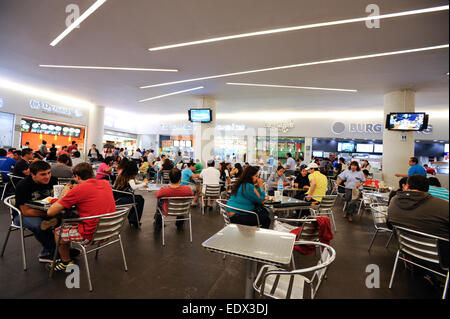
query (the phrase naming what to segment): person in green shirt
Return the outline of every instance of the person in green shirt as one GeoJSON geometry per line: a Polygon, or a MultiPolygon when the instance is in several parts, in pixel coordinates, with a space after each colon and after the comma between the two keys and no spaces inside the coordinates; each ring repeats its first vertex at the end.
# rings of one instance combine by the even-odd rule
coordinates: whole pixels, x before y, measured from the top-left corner
{"type": "Polygon", "coordinates": [[[195,168],[196,170],[196,174],[200,174],[204,167],[202,163],[201,163],[197,158],[195,168]]]}

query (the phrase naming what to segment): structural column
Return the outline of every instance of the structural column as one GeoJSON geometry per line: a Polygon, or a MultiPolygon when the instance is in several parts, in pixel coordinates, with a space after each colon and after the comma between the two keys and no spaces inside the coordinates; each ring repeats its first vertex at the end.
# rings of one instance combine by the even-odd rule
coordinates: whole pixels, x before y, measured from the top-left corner
{"type": "Polygon", "coordinates": [[[104,116],[105,108],[102,106],[94,106],[89,113],[89,124],[87,130],[87,144],[85,150],[86,156],[93,143],[101,153],[103,148],[104,122],[104,116]]]}
{"type": "MultiPolygon", "coordinates": [[[[398,188],[398,184],[399,178],[395,176],[395,173],[406,174],[409,168],[409,158],[414,156],[414,132],[390,131],[384,128],[383,135],[383,154],[382,169],[383,179],[386,185],[398,188]]],[[[406,90],[396,91],[389,93],[384,96],[384,119],[386,120],[387,114],[396,112],[403,113],[415,112],[415,92],[407,89],[406,90]]]]}
{"type": "Polygon", "coordinates": [[[311,162],[312,158],[312,144],[313,138],[311,137],[305,137],[305,145],[304,160],[305,164],[309,164],[311,162]]]}
{"type": "Polygon", "coordinates": [[[214,140],[216,123],[216,105],[215,100],[207,98],[203,98],[201,102],[200,108],[211,109],[212,111],[212,121],[209,123],[193,123],[194,141],[194,160],[198,160],[205,165],[208,160],[213,158],[214,154],[215,142],[214,140]]]}

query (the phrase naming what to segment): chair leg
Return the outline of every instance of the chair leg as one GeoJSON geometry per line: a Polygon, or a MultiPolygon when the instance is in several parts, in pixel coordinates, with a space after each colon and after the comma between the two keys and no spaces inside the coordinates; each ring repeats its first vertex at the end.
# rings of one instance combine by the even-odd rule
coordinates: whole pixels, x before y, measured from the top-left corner
{"type": "Polygon", "coordinates": [[[363,204],[363,200],[361,200],[358,211],[358,213],[357,213],[360,217],[360,219],[362,215],[361,212],[361,208],[363,204]]]}
{"type": "Polygon", "coordinates": [[[442,299],[446,299],[446,295],[448,286],[449,272],[447,272],[446,280],[443,293],[442,299]]]}
{"type": "Polygon", "coordinates": [[[84,246],[81,246],[81,247],[83,251],[82,255],[83,253],[84,260],[87,276],[89,288],[89,291],[92,292],[93,290],[91,280],[90,272],[88,262],[86,250],[84,246]]]}
{"type": "Polygon", "coordinates": [[[332,210],[330,213],[334,228],[335,232],[337,232],[336,224],[332,210]]]}
{"type": "Polygon", "coordinates": [[[292,269],[295,270],[296,269],[295,262],[294,254],[292,253],[291,259],[292,269]]]}
{"type": "Polygon", "coordinates": [[[162,217],[162,243],[163,247],[165,245],[164,234],[164,218],[162,215],[161,219],[162,217]]]}
{"type": "Polygon", "coordinates": [[[368,250],[370,254],[370,252],[371,248],[377,235],[378,231],[378,229],[376,229],[376,231],[372,239],[368,250]]]}
{"type": "MultiPolygon", "coordinates": [[[[96,250],[95,259],[99,258],[98,257],[99,249],[96,250]]],[[[100,247],[100,243],[98,243],[97,246],[98,249],[100,247]]]]}
{"type": "Polygon", "coordinates": [[[394,233],[392,231],[388,241],[386,245],[386,247],[387,249],[390,243],[394,233]]]}
{"type": "Polygon", "coordinates": [[[2,194],[1,201],[3,201],[6,190],[8,186],[9,182],[5,184],[3,190],[2,194]]]}
{"type": "Polygon", "coordinates": [[[202,215],[204,215],[205,211],[205,204],[204,197],[201,198],[202,210],[202,215]]]}
{"type": "MultiPolygon", "coordinates": [[[[23,227],[20,228],[21,236],[21,243],[22,253],[23,263],[24,271],[28,270],[27,269],[26,255],[25,248],[25,242],[24,231],[23,227]]],[[[22,223],[21,225],[23,225],[22,223]]]]}
{"type": "Polygon", "coordinates": [[[192,228],[191,221],[191,217],[189,214],[189,221],[190,235],[190,241],[192,244],[192,228]]]}
{"type": "Polygon", "coordinates": [[[396,255],[393,271],[391,277],[391,279],[389,285],[389,289],[391,289],[393,281],[397,266],[399,254],[401,252],[398,250],[396,255]]]}
{"type": "Polygon", "coordinates": [[[128,271],[127,262],[126,264],[126,259],[123,246],[121,239],[120,233],[118,236],[119,237],[119,241],[122,254],[124,265],[125,271],[128,271]]]}
{"type": "Polygon", "coordinates": [[[11,227],[9,227],[8,230],[4,243],[2,249],[1,254],[0,256],[3,257],[5,249],[6,249],[7,242],[8,242],[11,231],[11,227]]]}

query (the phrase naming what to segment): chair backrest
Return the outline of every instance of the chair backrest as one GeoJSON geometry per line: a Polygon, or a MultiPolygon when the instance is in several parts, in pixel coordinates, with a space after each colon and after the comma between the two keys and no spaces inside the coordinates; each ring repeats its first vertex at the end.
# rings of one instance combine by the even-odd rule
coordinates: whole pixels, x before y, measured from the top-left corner
{"type": "Polygon", "coordinates": [[[421,260],[436,264],[440,264],[441,260],[440,252],[439,247],[439,240],[448,242],[448,239],[439,237],[425,233],[399,226],[394,226],[394,230],[398,241],[399,249],[401,252],[414,257],[421,260]]]}
{"type": "Polygon", "coordinates": [[[13,196],[6,197],[4,200],[4,204],[9,208],[9,210],[11,221],[13,221],[14,217],[18,215],[21,216],[21,211],[15,206],[16,202],[15,199],[15,195],[11,195],[13,196]]]}
{"type": "Polygon", "coordinates": [[[164,197],[160,199],[164,201],[166,200],[168,201],[167,210],[167,215],[177,216],[182,215],[186,215],[190,214],[190,210],[192,201],[195,197],[164,197]]]}
{"type": "Polygon", "coordinates": [[[163,179],[165,180],[169,180],[169,178],[170,180],[169,175],[171,171],[169,170],[162,170],[163,179]]]}
{"type": "Polygon", "coordinates": [[[220,213],[221,213],[224,219],[225,225],[226,226],[230,224],[231,224],[231,222],[226,209],[227,205],[226,206],[227,200],[221,199],[219,199],[215,201],[219,206],[220,213]]]}
{"type": "Polygon", "coordinates": [[[337,197],[337,195],[327,195],[323,196],[319,196],[317,197],[322,197],[322,199],[319,205],[319,210],[322,209],[331,209],[335,204],[337,197]]]}
{"type": "Polygon", "coordinates": [[[381,205],[372,203],[370,206],[373,220],[375,228],[387,228],[386,221],[387,223],[387,208],[389,207],[381,205]]]}
{"type": "Polygon", "coordinates": [[[319,227],[316,219],[312,218],[311,219],[307,219],[303,221],[302,225],[301,230],[297,236],[296,239],[298,241],[302,240],[303,241],[320,241],[319,231],[319,227]]]}
{"type": "Polygon", "coordinates": [[[24,177],[13,175],[15,174],[9,173],[6,175],[9,177],[12,184],[15,190],[17,184],[20,180],[24,179],[24,177]]]}
{"type": "Polygon", "coordinates": [[[113,213],[103,215],[99,217],[96,229],[92,239],[91,244],[100,241],[104,241],[109,239],[120,234],[122,227],[124,223],[127,218],[127,213],[128,215],[129,208],[122,208],[113,213]]]}
{"type": "Polygon", "coordinates": [[[205,196],[208,197],[219,197],[221,192],[221,185],[205,185],[205,196]]]}

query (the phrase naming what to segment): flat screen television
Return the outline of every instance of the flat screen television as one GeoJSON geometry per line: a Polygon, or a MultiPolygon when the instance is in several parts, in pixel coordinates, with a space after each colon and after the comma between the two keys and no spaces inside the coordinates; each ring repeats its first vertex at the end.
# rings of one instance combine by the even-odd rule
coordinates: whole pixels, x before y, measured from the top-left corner
{"type": "Polygon", "coordinates": [[[374,153],[383,153],[383,144],[374,144],[374,153]]]}
{"type": "Polygon", "coordinates": [[[391,113],[387,115],[386,122],[386,129],[396,131],[422,131],[428,128],[428,115],[425,113],[391,113]]]}
{"type": "Polygon", "coordinates": [[[212,121],[212,110],[210,109],[189,109],[188,112],[189,117],[189,121],[193,122],[208,123],[212,121]]]}
{"type": "Polygon", "coordinates": [[[180,145],[180,141],[178,140],[174,140],[174,147],[179,147],[180,145]]]}
{"type": "Polygon", "coordinates": [[[313,151],[313,156],[315,157],[322,158],[323,156],[323,152],[321,151],[313,151]]]}
{"type": "Polygon", "coordinates": [[[350,153],[355,151],[355,144],[350,142],[339,142],[338,145],[338,152],[350,152],[350,153]]]}
{"type": "Polygon", "coordinates": [[[357,144],[356,147],[356,152],[359,153],[373,153],[374,146],[372,145],[374,144],[357,144]]]}

